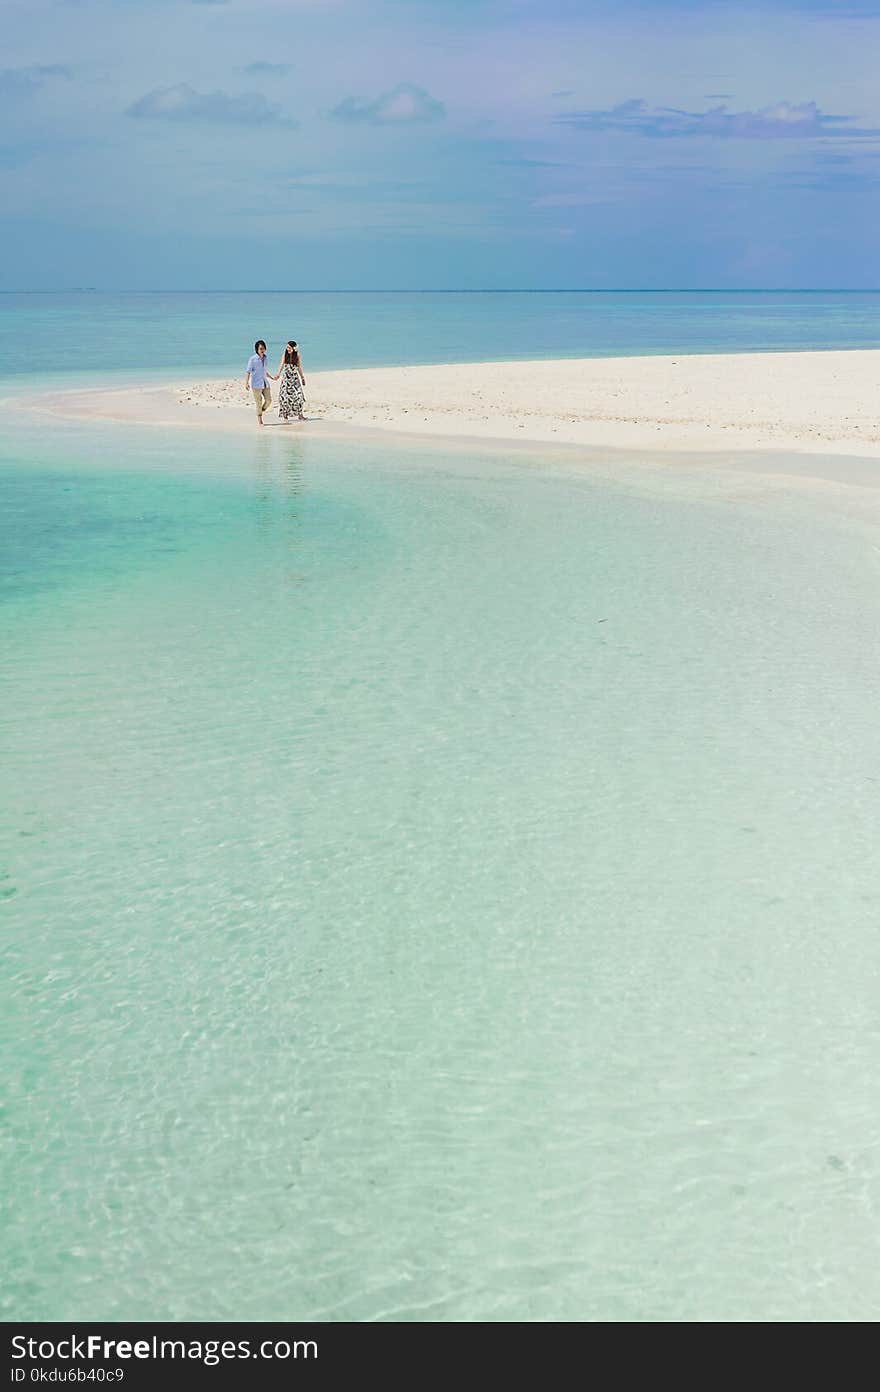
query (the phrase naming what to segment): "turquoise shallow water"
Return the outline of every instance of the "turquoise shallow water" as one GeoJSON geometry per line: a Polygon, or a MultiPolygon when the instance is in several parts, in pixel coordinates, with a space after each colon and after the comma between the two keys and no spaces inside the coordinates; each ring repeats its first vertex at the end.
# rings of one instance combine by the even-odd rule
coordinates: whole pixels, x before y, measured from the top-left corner
{"type": "Polygon", "coordinates": [[[3,1310],[6,1318],[868,1320],[878,1312],[880,1050],[878,906],[877,537],[805,497],[742,492],[734,502],[684,476],[579,471],[567,465],[370,445],[40,424],[38,434],[9,419],[1,444],[0,694],[3,1119],[3,1310]]]}

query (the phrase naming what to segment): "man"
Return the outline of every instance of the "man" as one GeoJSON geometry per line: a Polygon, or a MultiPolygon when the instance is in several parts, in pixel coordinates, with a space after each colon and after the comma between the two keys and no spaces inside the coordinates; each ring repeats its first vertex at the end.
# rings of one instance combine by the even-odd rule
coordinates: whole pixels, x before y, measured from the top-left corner
{"type": "Polygon", "coordinates": [[[271,393],[268,383],[268,378],[274,375],[267,371],[266,364],[267,347],[263,340],[258,340],[254,346],[254,353],[248,361],[245,382],[246,389],[252,390],[256,408],[258,426],[263,427],[263,413],[271,404],[271,393]]]}

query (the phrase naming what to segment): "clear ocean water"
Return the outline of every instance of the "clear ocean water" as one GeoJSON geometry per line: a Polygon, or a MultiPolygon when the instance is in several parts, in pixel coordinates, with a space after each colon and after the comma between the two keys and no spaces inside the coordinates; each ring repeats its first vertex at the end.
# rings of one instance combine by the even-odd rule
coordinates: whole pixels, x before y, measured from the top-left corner
{"type": "MultiPolygon", "coordinates": [[[[0,433],[0,832],[3,1316],[8,1319],[148,1319],[845,1321],[875,1319],[880,1301],[880,988],[878,536],[816,495],[744,489],[734,500],[691,475],[366,443],[122,428],[25,415],[5,407],[0,433]]],[[[472,356],[875,345],[876,296],[718,297],[430,296],[285,297],[0,297],[6,389],[51,390],[45,346],[61,340],[71,378],[230,370],[257,332],[272,340],[296,331],[315,366],[472,356]]]]}
{"type": "Polygon", "coordinates": [[[396,364],[691,352],[717,352],[880,347],[880,292],[587,292],[363,294],[0,294],[0,381],[11,375],[74,381],[177,376],[182,371],[218,376],[240,372],[256,337],[264,337],[273,352],[292,336],[301,344],[307,365],[315,369],[396,364]]]}

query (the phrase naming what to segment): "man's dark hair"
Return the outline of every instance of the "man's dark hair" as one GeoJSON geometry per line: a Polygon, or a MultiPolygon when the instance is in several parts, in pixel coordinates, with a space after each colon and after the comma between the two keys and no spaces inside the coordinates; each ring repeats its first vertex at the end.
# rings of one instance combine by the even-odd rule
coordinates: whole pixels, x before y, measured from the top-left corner
{"type": "Polygon", "coordinates": [[[266,350],[266,345],[265,341],[261,340],[257,340],[254,345],[254,351],[258,353],[261,347],[266,350]]]}

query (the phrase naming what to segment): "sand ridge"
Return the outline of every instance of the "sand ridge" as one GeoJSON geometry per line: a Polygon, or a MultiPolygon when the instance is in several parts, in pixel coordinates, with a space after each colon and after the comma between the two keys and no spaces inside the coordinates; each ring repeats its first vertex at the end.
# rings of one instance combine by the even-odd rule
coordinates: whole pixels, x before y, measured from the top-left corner
{"type": "MultiPolygon", "coordinates": [[[[710,445],[828,449],[852,444],[880,456],[880,350],[830,352],[663,356],[360,369],[312,374],[308,379],[310,416],[410,433],[455,434],[576,444],[643,445],[678,448],[710,445]]],[[[252,411],[240,381],[202,383],[177,391],[180,406],[252,411]]]]}
{"type": "MultiPolygon", "coordinates": [[[[317,422],[424,436],[655,450],[777,450],[848,454],[880,458],[880,349],[835,351],[689,355],[477,363],[336,370],[307,373],[306,425],[292,423],[283,429],[302,430],[317,422]]],[[[253,402],[242,377],[230,380],[211,380],[170,387],[106,389],[57,396],[55,410],[79,415],[217,427],[221,423],[255,429],[253,402]]],[[[278,421],[275,402],[266,423],[278,421]]]]}

